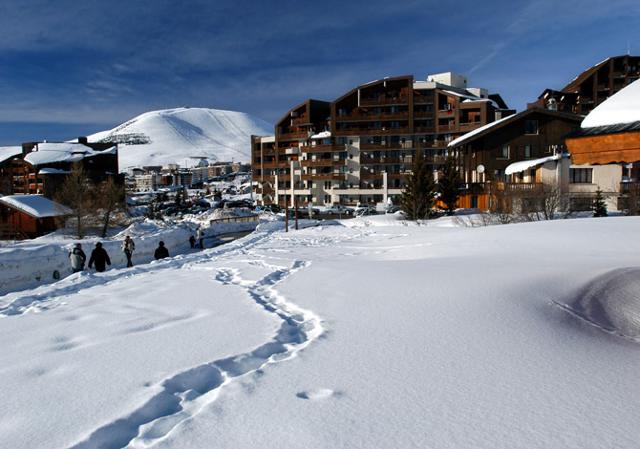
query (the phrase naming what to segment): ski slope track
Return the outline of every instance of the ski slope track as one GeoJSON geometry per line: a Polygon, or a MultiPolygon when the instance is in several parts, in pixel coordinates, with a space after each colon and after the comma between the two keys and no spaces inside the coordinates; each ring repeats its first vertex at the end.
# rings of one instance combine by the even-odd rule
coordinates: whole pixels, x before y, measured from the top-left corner
{"type": "Polygon", "coordinates": [[[207,405],[216,400],[221,389],[236,378],[252,374],[272,363],[277,363],[291,358],[319,337],[323,331],[319,317],[312,312],[300,308],[276,291],[275,285],[306,266],[307,262],[296,260],[291,267],[267,266],[272,271],[257,282],[243,279],[238,270],[231,268],[218,268],[214,279],[225,285],[236,286],[245,289],[249,297],[268,312],[277,315],[283,322],[273,339],[249,352],[218,360],[186,370],[162,382],[161,391],[141,407],[130,414],[93,432],[87,440],[71,447],[71,449],[87,449],[148,448],[170,433],[173,428],[194,416],[207,405]]]}

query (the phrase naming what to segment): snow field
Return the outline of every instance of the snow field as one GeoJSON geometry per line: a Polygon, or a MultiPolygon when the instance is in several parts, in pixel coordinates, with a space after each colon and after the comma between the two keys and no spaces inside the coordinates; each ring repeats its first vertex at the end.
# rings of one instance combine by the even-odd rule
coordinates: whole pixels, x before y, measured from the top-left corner
{"type": "Polygon", "coordinates": [[[8,398],[0,408],[0,427],[10,447],[67,447],[240,448],[395,448],[399,447],[476,448],[635,448],[640,438],[636,418],[640,413],[640,393],[636,387],[640,362],[636,341],[602,331],[598,314],[590,314],[591,322],[576,316],[579,304],[603,304],[612,323],[631,323],[636,312],[634,271],[624,268],[638,265],[637,218],[585,219],[473,228],[419,226],[386,217],[347,222],[289,232],[258,232],[222,247],[136,268],[128,277],[118,276],[117,270],[40,287],[38,299],[30,298],[17,314],[0,318],[0,335],[7,343],[0,366],[0,384],[7,386],[8,398]],[[27,372],[42,373],[42,384],[34,384],[27,372]],[[141,330],[116,339],[110,336],[131,328],[141,330]]]}

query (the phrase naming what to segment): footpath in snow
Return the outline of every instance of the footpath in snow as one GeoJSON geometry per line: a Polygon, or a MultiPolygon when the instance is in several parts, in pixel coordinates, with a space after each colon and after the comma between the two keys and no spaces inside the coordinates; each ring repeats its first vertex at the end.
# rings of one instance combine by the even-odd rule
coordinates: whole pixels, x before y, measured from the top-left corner
{"type": "Polygon", "coordinates": [[[274,225],[222,247],[126,270],[116,270],[96,275],[75,275],[54,284],[0,298],[8,307],[0,318],[0,337],[7,343],[0,355],[0,382],[7,393],[0,409],[0,432],[7,447],[98,448],[238,448],[368,448],[372,447],[505,448],[635,448],[639,437],[636,418],[640,413],[640,394],[636,387],[640,360],[635,331],[638,313],[635,276],[640,245],[634,238],[640,218],[589,219],[473,228],[419,226],[383,217],[310,228],[284,234],[274,225]]]}

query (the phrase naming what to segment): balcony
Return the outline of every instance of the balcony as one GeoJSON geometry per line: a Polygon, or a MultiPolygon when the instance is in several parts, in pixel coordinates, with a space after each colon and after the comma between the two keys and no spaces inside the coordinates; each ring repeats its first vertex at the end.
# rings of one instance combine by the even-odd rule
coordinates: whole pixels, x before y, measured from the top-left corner
{"type": "Polygon", "coordinates": [[[360,98],[360,105],[363,106],[388,105],[397,105],[408,104],[408,95],[402,95],[391,97],[384,95],[379,96],[370,98],[360,98]]]}
{"type": "Polygon", "coordinates": [[[287,168],[289,164],[288,163],[287,161],[271,161],[269,162],[264,162],[261,164],[263,169],[282,168],[287,168]]]}
{"type": "Polygon", "coordinates": [[[398,149],[402,149],[403,147],[401,142],[389,142],[385,143],[360,143],[360,150],[377,150],[398,149]]]}
{"type": "Polygon", "coordinates": [[[377,113],[361,114],[355,113],[347,115],[339,116],[335,120],[339,122],[354,121],[369,121],[392,120],[408,120],[409,114],[407,110],[403,112],[391,113],[377,113]]]}
{"type": "Polygon", "coordinates": [[[403,158],[401,157],[374,157],[360,156],[360,163],[363,164],[385,165],[386,164],[411,164],[412,158],[408,157],[403,158]]]}
{"type": "Polygon", "coordinates": [[[480,121],[476,121],[478,122],[470,122],[460,123],[459,126],[459,130],[462,132],[467,132],[475,129],[483,125],[480,121]]]}
{"type": "Polygon", "coordinates": [[[414,130],[416,133],[428,133],[430,134],[435,132],[435,127],[433,126],[416,126],[415,125],[414,130]]]}
{"type": "Polygon", "coordinates": [[[360,179],[363,180],[382,180],[384,175],[380,172],[373,172],[373,173],[368,170],[362,170],[360,175],[360,179]]]}
{"type": "Polygon", "coordinates": [[[301,167],[311,167],[330,166],[328,167],[337,166],[344,166],[346,162],[346,159],[335,159],[332,158],[328,159],[304,160],[301,161],[301,167]]]}
{"type": "Polygon", "coordinates": [[[430,97],[418,95],[414,95],[414,104],[433,104],[433,97],[429,96],[430,97]]]}
{"type": "Polygon", "coordinates": [[[280,141],[294,140],[299,139],[304,139],[308,138],[309,134],[309,132],[305,131],[295,131],[297,132],[281,133],[277,135],[277,139],[280,141]]]}
{"type": "Polygon", "coordinates": [[[410,134],[410,128],[406,127],[402,128],[352,128],[342,129],[336,130],[336,135],[355,135],[353,136],[361,135],[365,135],[369,136],[376,135],[395,135],[410,134]]]}
{"type": "Polygon", "coordinates": [[[310,124],[309,119],[306,115],[303,115],[297,118],[293,118],[291,121],[292,126],[294,126],[310,124]]]}
{"type": "Polygon", "coordinates": [[[302,147],[303,153],[315,153],[336,152],[343,152],[347,151],[344,144],[328,144],[326,145],[319,145],[302,147]]]}
{"type": "Polygon", "coordinates": [[[317,173],[315,174],[304,174],[300,176],[303,181],[312,181],[333,180],[345,180],[345,174],[341,173],[317,173]]]}

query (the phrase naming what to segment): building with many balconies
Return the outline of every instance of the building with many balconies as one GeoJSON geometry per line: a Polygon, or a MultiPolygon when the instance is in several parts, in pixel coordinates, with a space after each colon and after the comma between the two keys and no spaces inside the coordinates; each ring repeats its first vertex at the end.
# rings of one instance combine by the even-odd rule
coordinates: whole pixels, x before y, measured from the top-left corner
{"type": "Polygon", "coordinates": [[[430,76],[424,81],[417,81],[410,75],[382,79],[356,87],[334,101],[307,100],[291,109],[276,123],[274,136],[252,136],[252,159],[253,179],[257,184],[258,201],[263,203],[292,204],[377,204],[397,200],[401,194],[416,151],[423,151],[435,174],[449,152],[446,145],[458,136],[513,113],[498,94],[490,95],[486,89],[468,87],[466,77],[449,72],[430,76]]]}

